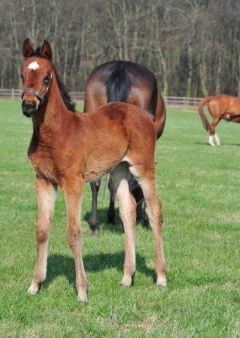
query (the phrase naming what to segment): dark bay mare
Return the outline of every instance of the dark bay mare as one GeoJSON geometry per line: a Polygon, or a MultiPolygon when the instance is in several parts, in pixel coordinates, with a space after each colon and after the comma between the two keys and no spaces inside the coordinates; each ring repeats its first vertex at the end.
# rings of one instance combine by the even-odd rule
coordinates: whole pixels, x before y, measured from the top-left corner
{"type": "MultiPolygon", "coordinates": [[[[165,126],[166,112],[164,100],[158,90],[157,80],[152,72],[143,66],[139,64],[127,61],[110,61],[95,68],[88,78],[85,91],[84,112],[89,112],[95,110],[102,105],[108,102],[126,102],[137,106],[147,111],[151,117],[154,123],[158,139],[162,134],[165,126]]],[[[149,224],[148,216],[145,211],[145,202],[143,196],[142,190],[136,180],[131,177],[129,185],[137,203],[137,218],[142,221],[147,228],[149,224]]],[[[98,231],[97,206],[97,201],[101,180],[91,182],[92,196],[92,209],[88,220],[92,235],[98,231]]],[[[115,215],[114,202],[115,198],[112,186],[111,174],[109,179],[110,201],[108,212],[108,223],[114,223],[115,215]]],[[[143,136],[146,130],[142,130],[143,136]]]]}
{"type": "Polygon", "coordinates": [[[218,124],[221,120],[229,121],[233,122],[240,123],[240,98],[227,95],[218,95],[214,96],[208,96],[202,99],[199,104],[198,107],[199,114],[201,118],[204,127],[209,135],[208,143],[213,146],[220,145],[220,140],[218,136],[215,131],[218,124]],[[210,124],[204,112],[204,107],[206,106],[209,112],[212,117],[212,121],[210,124]]]}
{"type": "Polygon", "coordinates": [[[87,292],[88,286],[82,256],[82,238],[80,220],[81,204],[84,182],[96,180],[111,171],[113,188],[118,202],[124,230],[125,257],[121,284],[127,287],[132,285],[136,267],[135,240],[136,212],[136,202],[132,195],[128,184],[129,178],[132,174],[140,185],[145,199],[151,228],[153,232],[155,252],[155,265],[157,277],[157,286],[166,286],[166,272],[161,235],[161,230],[163,221],[160,202],[156,193],[155,165],[154,154],[156,139],[156,132],[153,122],[147,113],[139,108],[125,103],[109,103],[92,112],[85,114],[71,111],[65,103],[69,100],[61,94],[56,73],[52,61],[51,47],[47,41],[35,52],[28,39],[23,44],[24,63],[22,69],[23,88],[22,103],[23,114],[32,118],[33,132],[28,151],[28,155],[36,174],[36,187],[38,210],[38,215],[36,227],[37,253],[35,267],[31,284],[28,291],[31,295],[37,293],[41,284],[45,280],[47,271],[48,241],[51,220],[53,213],[57,188],[60,187],[64,192],[67,210],[67,228],[66,232],[68,243],[74,256],[76,275],[76,287],[79,301],[87,301],[87,292]]]}

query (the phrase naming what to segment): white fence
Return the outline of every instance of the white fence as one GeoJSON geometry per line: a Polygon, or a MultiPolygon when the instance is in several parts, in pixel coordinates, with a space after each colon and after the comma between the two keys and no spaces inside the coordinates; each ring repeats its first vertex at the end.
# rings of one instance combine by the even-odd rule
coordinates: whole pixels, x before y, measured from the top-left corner
{"type": "MultiPolygon", "coordinates": [[[[164,98],[167,105],[173,105],[196,106],[197,104],[201,99],[202,98],[185,97],[165,96],[164,98]]],[[[20,97],[22,92],[22,90],[18,89],[0,89],[0,99],[3,98],[8,98],[15,99],[20,97]]],[[[70,92],[71,97],[76,101],[83,100],[84,98],[84,92],[70,92]]]]}
{"type": "Polygon", "coordinates": [[[202,98],[186,97],[180,97],[170,96],[166,96],[164,97],[166,105],[173,105],[182,106],[180,105],[187,106],[195,106],[199,103],[202,98]]]}
{"type": "MultiPolygon", "coordinates": [[[[21,89],[0,89],[0,99],[3,98],[5,98],[16,99],[21,97],[22,91],[21,89]]],[[[73,99],[74,100],[78,101],[79,100],[83,100],[84,98],[84,92],[70,92],[70,94],[73,99]]]]}

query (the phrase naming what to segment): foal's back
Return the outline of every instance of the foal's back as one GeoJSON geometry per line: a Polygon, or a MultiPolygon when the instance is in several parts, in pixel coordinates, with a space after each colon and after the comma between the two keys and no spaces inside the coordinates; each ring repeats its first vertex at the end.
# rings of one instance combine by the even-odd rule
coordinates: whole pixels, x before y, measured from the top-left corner
{"type": "Polygon", "coordinates": [[[152,120],[146,112],[139,108],[125,103],[109,103],[102,106],[97,110],[88,114],[80,114],[79,117],[81,126],[79,136],[82,140],[82,134],[84,137],[88,151],[86,155],[84,177],[86,181],[91,181],[107,173],[122,161],[125,156],[135,158],[135,154],[136,150],[141,149],[141,162],[146,162],[153,161],[154,150],[156,138],[156,134],[152,120]],[[143,138],[142,130],[145,130],[143,138]],[[94,135],[92,132],[94,129],[94,135]]]}

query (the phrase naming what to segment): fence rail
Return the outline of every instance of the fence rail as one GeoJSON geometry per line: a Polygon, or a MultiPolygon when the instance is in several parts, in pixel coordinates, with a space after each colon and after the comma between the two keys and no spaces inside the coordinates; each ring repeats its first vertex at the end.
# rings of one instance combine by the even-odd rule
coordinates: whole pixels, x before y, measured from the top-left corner
{"type": "MultiPolygon", "coordinates": [[[[202,98],[187,97],[167,96],[164,97],[164,98],[167,105],[177,105],[182,106],[180,105],[187,106],[196,106],[197,104],[201,99],[202,98]]],[[[6,98],[15,99],[20,97],[21,96],[22,90],[18,89],[0,89],[0,99],[2,98],[6,98]]],[[[83,100],[84,98],[84,92],[70,92],[71,97],[76,101],[83,100]]]]}

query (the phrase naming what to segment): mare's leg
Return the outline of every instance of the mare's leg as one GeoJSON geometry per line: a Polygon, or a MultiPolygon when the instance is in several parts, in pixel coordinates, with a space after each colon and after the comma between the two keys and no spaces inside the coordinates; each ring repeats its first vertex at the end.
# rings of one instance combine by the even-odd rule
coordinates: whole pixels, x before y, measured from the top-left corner
{"type": "Polygon", "coordinates": [[[109,181],[108,186],[110,194],[110,201],[107,215],[108,217],[108,223],[114,224],[115,222],[115,208],[114,204],[115,200],[115,193],[113,188],[113,184],[112,182],[111,175],[109,181]]]}
{"type": "Polygon", "coordinates": [[[91,188],[92,192],[92,209],[89,216],[88,222],[90,226],[90,230],[92,235],[93,235],[97,234],[98,230],[97,226],[98,222],[97,215],[97,204],[98,194],[101,183],[101,179],[97,179],[99,180],[90,183],[91,188]]]}
{"type": "Polygon", "coordinates": [[[114,190],[116,191],[116,197],[118,201],[120,214],[123,223],[124,231],[125,254],[124,265],[124,274],[121,283],[124,286],[130,287],[132,285],[136,267],[135,241],[136,212],[136,203],[134,198],[130,192],[128,183],[129,175],[129,171],[127,163],[122,163],[111,172],[111,173],[114,190]]]}
{"type": "MultiPolygon", "coordinates": [[[[102,83],[94,79],[94,75],[91,79],[89,78],[86,86],[84,104],[84,110],[83,108],[84,114],[95,110],[102,105],[106,103],[105,85],[102,83]]],[[[92,208],[88,220],[90,227],[90,231],[91,235],[95,235],[98,233],[98,229],[97,206],[98,194],[101,183],[101,179],[90,183],[91,188],[92,192],[92,208]]]]}
{"type": "Polygon", "coordinates": [[[80,221],[81,204],[81,200],[83,185],[84,184],[83,180],[77,179],[74,183],[71,179],[71,184],[64,182],[63,188],[65,195],[66,202],[67,208],[67,217],[68,221],[67,228],[67,237],[68,243],[72,251],[74,257],[76,274],[76,287],[78,296],[78,300],[85,302],[87,301],[87,283],[86,276],[83,263],[82,254],[82,239],[80,221]]]}
{"type": "Polygon", "coordinates": [[[56,187],[49,181],[43,178],[37,177],[36,182],[36,186],[38,209],[38,215],[36,231],[37,247],[37,256],[32,280],[31,285],[27,291],[31,294],[35,294],[39,290],[40,284],[44,281],[46,277],[47,265],[48,237],[49,237],[50,223],[53,212],[56,193],[56,187]]]}
{"type": "MultiPolygon", "coordinates": [[[[154,169],[145,170],[143,175],[137,167],[133,166],[129,168],[133,175],[135,174],[139,181],[140,186],[142,187],[143,193],[145,200],[147,209],[146,209],[148,216],[150,225],[152,229],[153,233],[155,249],[155,256],[156,258],[155,265],[157,276],[157,286],[166,286],[166,267],[164,255],[161,235],[161,231],[163,223],[163,219],[160,200],[158,198],[156,192],[156,184],[155,180],[154,169]]],[[[154,162],[151,167],[154,168],[154,162]]]]}
{"type": "Polygon", "coordinates": [[[146,204],[144,198],[143,193],[141,188],[136,180],[134,180],[134,186],[133,190],[131,190],[137,204],[137,219],[138,221],[142,221],[145,228],[149,228],[149,222],[148,217],[146,211],[146,204]]]}
{"type": "Polygon", "coordinates": [[[150,226],[148,216],[146,210],[146,204],[145,199],[142,204],[142,216],[143,224],[146,229],[149,229],[150,226]]]}

